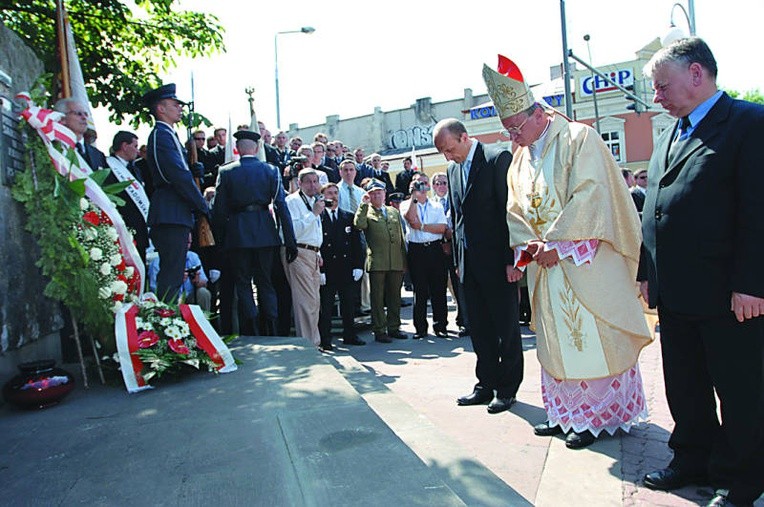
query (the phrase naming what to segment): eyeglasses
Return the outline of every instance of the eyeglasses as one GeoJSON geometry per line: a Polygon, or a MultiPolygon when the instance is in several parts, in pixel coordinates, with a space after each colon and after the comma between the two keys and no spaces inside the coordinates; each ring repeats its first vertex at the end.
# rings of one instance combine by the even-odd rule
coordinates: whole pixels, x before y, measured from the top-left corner
{"type": "Polygon", "coordinates": [[[203,137],[194,137],[194,140],[197,141],[205,141],[205,138],[203,137]]]}
{"type": "Polygon", "coordinates": [[[529,115],[519,126],[515,127],[511,127],[506,129],[501,132],[502,135],[506,137],[516,136],[520,135],[521,131],[524,126],[530,119],[533,115],[529,115]]]}
{"type": "Polygon", "coordinates": [[[440,186],[443,185],[447,185],[447,182],[443,181],[437,181],[439,182],[435,182],[432,184],[440,186]]]}

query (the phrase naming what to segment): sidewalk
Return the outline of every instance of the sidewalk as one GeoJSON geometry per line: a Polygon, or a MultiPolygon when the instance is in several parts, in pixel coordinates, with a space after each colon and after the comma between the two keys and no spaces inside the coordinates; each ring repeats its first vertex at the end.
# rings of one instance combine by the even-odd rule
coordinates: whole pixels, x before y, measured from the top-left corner
{"type": "MultiPolygon", "coordinates": [[[[165,382],[157,389],[129,396],[120,383],[83,390],[81,385],[58,407],[29,412],[0,405],[0,483],[4,484],[2,505],[187,505],[344,506],[474,505],[479,506],[703,506],[712,493],[708,488],[689,487],[672,493],[654,492],[639,485],[642,474],[666,465],[671,457],[666,444],[672,424],[663,390],[659,341],[645,348],[640,360],[650,417],[628,435],[605,436],[585,450],[567,450],[561,437],[534,437],[531,427],[545,418],[540,392],[540,371],[535,355],[535,337],[524,329],[525,373],[516,404],[509,412],[489,415],[485,406],[458,407],[454,399],[473,389],[475,359],[469,338],[397,340],[390,344],[375,343],[369,331],[360,335],[368,345],[348,348],[335,339],[335,352],[322,354],[301,338],[242,337],[234,342],[234,354],[243,362],[237,372],[218,376],[200,373],[165,382]]],[[[404,332],[412,332],[411,307],[403,308],[404,332]]],[[[66,365],[70,372],[77,373],[77,365],[66,365]]]]}
{"type": "MultiPolygon", "coordinates": [[[[618,433],[613,437],[606,435],[585,450],[568,450],[562,437],[536,437],[531,427],[545,419],[540,389],[540,366],[536,358],[535,337],[527,328],[523,328],[524,378],[517,396],[518,402],[508,413],[488,415],[484,406],[458,407],[455,401],[458,396],[469,393],[476,381],[474,374],[475,360],[470,338],[437,338],[433,335],[424,340],[396,340],[391,344],[375,343],[369,332],[360,335],[368,344],[362,347],[335,346],[334,355],[350,354],[393,392],[535,506],[577,505],[670,506],[704,505],[713,494],[711,488],[688,487],[669,493],[649,490],[641,485],[641,477],[646,473],[666,466],[672,457],[667,443],[673,424],[665,399],[659,339],[644,349],[640,361],[650,419],[631,430],[631,434],[618,433]]],[[[411,306],[402,309],[403,332],[412,333],[411,306]]],[[[456,330],[454,306],[449,305],[449,328],[456,330]]],[[[404,298],[411,300],[411,293],[404,291],[404,298]]],[[[755,505],[764,507],[764,498],[755,505]]]]}

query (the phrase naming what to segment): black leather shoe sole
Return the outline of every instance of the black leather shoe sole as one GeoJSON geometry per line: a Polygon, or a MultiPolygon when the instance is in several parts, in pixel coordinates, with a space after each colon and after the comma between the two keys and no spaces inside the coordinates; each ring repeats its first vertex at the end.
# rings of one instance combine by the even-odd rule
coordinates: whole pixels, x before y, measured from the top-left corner
{"type": "Polygon", "coordinates": [[[496,397],[489,404],[487,408],[487,412],[492,414],[500,413],[509,410],[516,401],[515,397],[505,398],[500,398],[496,397]]]}

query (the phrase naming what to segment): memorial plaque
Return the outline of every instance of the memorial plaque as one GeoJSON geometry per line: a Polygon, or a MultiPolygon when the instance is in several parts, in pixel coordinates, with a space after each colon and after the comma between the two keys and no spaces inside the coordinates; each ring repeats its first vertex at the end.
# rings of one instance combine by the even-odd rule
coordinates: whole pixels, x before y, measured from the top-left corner
{"type": "Polygon", "coordinates": [[[2,184],[6,186],[11,186],[14,181],[16,173],[23,171],[25,166],[24,151],[24,143],[22,137],[22,133],[18,128],[19,121],[16,114],[10,111],[0,110],[2,131],[0,134],[0,173],[2,177],[2,184]]]}

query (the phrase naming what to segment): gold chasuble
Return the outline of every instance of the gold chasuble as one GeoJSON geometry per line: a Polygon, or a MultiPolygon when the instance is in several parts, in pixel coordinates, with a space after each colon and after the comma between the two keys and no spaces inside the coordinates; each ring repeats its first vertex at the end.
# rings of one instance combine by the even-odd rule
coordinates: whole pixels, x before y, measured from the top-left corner
{"type": "Polygon", "coordinates": [[[532,240],[551,242],[568,242],[598,239],[598,248],[592,262],[578,266],[568,257],[551,268],[542,268],[536,263],[528,264],[527,273],[537,337],[537,355],[545,371],[558,380],[597,379],[621,374],[636,364],[640,350],[652,340],[638,299],[635,281],[641,242],[640,224],[637,213],[616,163],[595,130],[568,120],[558,114],[550,113],[552,118],[539,159],[532,161],[529,147],[517,149],[508,173],[507,218],[512,248],[522,247],[532,240]]]}

